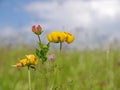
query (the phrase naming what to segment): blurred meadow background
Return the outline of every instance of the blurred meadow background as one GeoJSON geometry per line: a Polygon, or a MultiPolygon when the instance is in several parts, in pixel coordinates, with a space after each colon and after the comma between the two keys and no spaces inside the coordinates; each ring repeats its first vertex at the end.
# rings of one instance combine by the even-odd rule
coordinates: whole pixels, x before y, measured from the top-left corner
{"type": "Polygon", "coordinates": [[[64,43],[61,54],[59,51],[59,45],[52,44],[48,55],[53,54],[55,55],[55,61],[53,62],[47,61],[45,65],[46,67],[46,73],[45,84],[46,85],[42,86],[43,81],[41,79],[41,75],[40,71],[42,66],[39,63],[36,70],[31,70],[32,90],[120,90],[120,1],[118,0],[0,0],[0,90],[28,90],[28,83],[27,70],[26,68],[18,69],[12,67],[11,65],[15,64],[20,59],[26,55],[26,54],[35,53],[35,48],[39,46],[37,46],[38,40],[36,36],[32,33],[31,26],[40,24],[43,29],[43,33],[41,38],[44,43],[47,43],[46,35],[51,32],[56,30],[57,31],[67,31],[71,33],[76,37],[73,43],[69,44],[64,43]]]}

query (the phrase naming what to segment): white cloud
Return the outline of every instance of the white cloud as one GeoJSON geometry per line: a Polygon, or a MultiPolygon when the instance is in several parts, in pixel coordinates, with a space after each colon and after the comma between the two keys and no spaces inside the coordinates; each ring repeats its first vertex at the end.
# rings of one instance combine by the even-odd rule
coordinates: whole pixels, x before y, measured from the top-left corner
{"type": "Polygon", "coordinates": [[[97,1],[93,0],[89,1],[77,0],[67,0],[61,3],[57,2],[60,0],[53,0],[55,1],[47,2],[34,2],[30,3],[24,7],[29,12],[33,13],[39,17],[45,19],[49,21],[47,22],[45,22],[53,26],[58,23],[59,25],[56,26],[61,26],[61,27],[67,24],[67,25],[77,27],[75,26],[79,26],[90,27],[88,26],[93,25],[93,21],[95,18],[100,19],[106,19],[104,18],[113,19],[120,14],[120,4],[118,0],[109,0],[111,1],[103,0],[97,1]]]}
{"type": "Polygon", "coordinates": [[[51,24],[51,21],[55,26],[55,22],[56,24],[58,23],[59,25],[56,25],[58,26],[60,25],[61,26],[65,26],[63,25],[69,24],[70,26],[83,25],[88,24],[86,25],[90,24],[91,18],[91,17],[88,10],[89,9],[88,4],[82,2],[76,1],[67,1],[65,2],[61,4],[60,4],[57,2],[35,2],[31,3],[25,7],[27,11],[28,11],[37,15],[41,18],[49,20],[48,23],[51,24]]]}
{"type": "Polygon", "coordinates": [[[5,26],[7,27],[2,28],[0,32],[1,34],[2,32],[1,36],[4,37],[10,37],[15,35],[15,33],[14,28],[10,26],[5,26]]]}
{"type": "Polygon", "coordinates": [[[104,19],[104,18],[108,18],[113,19],[118,15],[120,14],[120,2],[117,0],[113,0],[109,1],[103,0],[105,1],[96,1],[98,2],[93,1],[91,2],[91,6],[92,10],[96,15],[97,16],[104,19]]]}

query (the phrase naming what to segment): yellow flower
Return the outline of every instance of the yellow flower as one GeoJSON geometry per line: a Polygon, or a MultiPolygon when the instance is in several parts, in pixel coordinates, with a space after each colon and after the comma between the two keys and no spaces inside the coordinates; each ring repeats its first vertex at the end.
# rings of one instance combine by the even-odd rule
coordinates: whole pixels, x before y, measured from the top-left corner
{"type": "Polygon", "coordinates": [[[59,32],[53,32],[51,33],[52,41],[52,42],[57,43],[59,42],[59,37],[60,39],[59,34],[59,32]]]}
{"type": "Polygon", "coordinates": [[[23,67],[31,65],[36,65],[38,63],[38,59],[36,58],[34,54],[29,54],[31,55],[26,55],[26,58],[25,59],[21,59],[17,64],[11,66],[15,67],[19,68],[17,67],[23,67]]]}
{"type": "Polygon", "coordinates": [[[63,32],[57,31],[53,32],[52,33],[47,35],[47,37],[48,41],[56,43],[63,42],[65,41],[65,36],[66,36],[63,32]]]}
{"type": "Polygon", "coordinates": [[[68,32],[64,32],[66,35],[66,39],[65,40],[68,44],[74,41],[74,36],[68,32]]]}
{"type": "Polygon", "coordinates": [[[47,37],[48,41],[52,42],[53,41],[50,33],[49,35],[48,33],[47,37]]]}
{"type": "Polygon", "coordinates": [[[63,42],[67,42],[68,44],[73,42],[74,40],[74,36],[68,32],[64,32],[56,31],[55,32],[51,32],[53,33],[47,35],[47,38],[49,42],[60,43],[60,51],[62,47],[62,45],[63,42]]]}
{"type": "Polygon", "coordinates": [[[26,55],[26,56],[28,60],[28,64],[36,65],[38,63],[38,59],[36,58],[34,54],[29,54],[31,55],[26,55]]]}
{"type": "Polygon", "coordinates": [[[14,65],[11,66],[16,67],[18,68],[19,67],[23,67],[27,65],[27,59],[23,59],[19,61],[20,62],[14,65]]]}
{"type": "Polygon", "coordinates": [[[19,61],[19,64],[20,62],[23,67],[27,65],[27,59],[23,59],[19,61]]]}
{"type": "Polygon", "coordinates": [[[61,32],[60,35],[60,42],[64,42],[66,37],[65,33],[61,32]]]}

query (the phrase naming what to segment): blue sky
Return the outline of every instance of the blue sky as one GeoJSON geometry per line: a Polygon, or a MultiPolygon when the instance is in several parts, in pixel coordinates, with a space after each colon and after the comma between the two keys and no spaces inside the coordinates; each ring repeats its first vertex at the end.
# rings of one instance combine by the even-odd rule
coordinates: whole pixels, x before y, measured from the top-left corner
{"type": "Polygon", "coordinates": [[[75,43],[85,43],[86,41],[86,34],[89,38],[88,42],[95,45],[99,40],[103,42],[109,42],[112,40],[116,39],[120,40],[120,1],[118,0],[0,0],[0,36],[3,37],[10,38],[10,37],[14,38],[19,35],[24,35],[24,33],[28,33],[28,37],[32,37],[31,29],[32,25],[38,25],[38,24],[42,25],[42,26],[46,33],[47,33],[54,30],[59,30],[64,31],[62,30],[68,31],[76,35],[76,39],[75,43]]]}
{"type": "Polygon", "coordinates": [[[17,27],[22,25],[23,27],[23,25],[28,23],[29,25],[29,23],[32,19],[32,16],[25,12],[23,6],[32,1],[33,0],[1,0],[0,9],[1,16],[0,19],[0,26],[3,27],[7,25],[11,25],[17,27]]]}

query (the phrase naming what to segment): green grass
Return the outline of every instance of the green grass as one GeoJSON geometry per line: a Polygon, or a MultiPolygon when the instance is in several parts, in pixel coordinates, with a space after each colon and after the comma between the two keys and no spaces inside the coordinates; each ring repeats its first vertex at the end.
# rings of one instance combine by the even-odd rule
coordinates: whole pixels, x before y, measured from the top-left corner
{"type": "MultiPolygon", "coordinates": [[[[111,50],[107,55],[106,51],[100,50],[96,50],[92,51],[88,50],[82,51],[83,52],[73,50],[72,52],[63,51],[61,55],[59,52],[55,52],[56,56],[56,58],[55,62],[51,62],[47,61],[44,67],[45,73],[44,79],[41,77],[41,73],[43,69],[43,64],[39,63],[36,70],[31,70],[32,88],[32,90],[120,90],[120,50],[111,50]],[[44,84],[43,85],[43,80],[44,80],[44,84]]],[[[19,46],[16,48],[4,47],[0,47],[0,90],[28,90],[28,81],[27,68],[16,69],[10,66],[18,62],[18,60],[23,58],[26,54],[34,53],[34,50],[25,46],[19,46]]]]}

